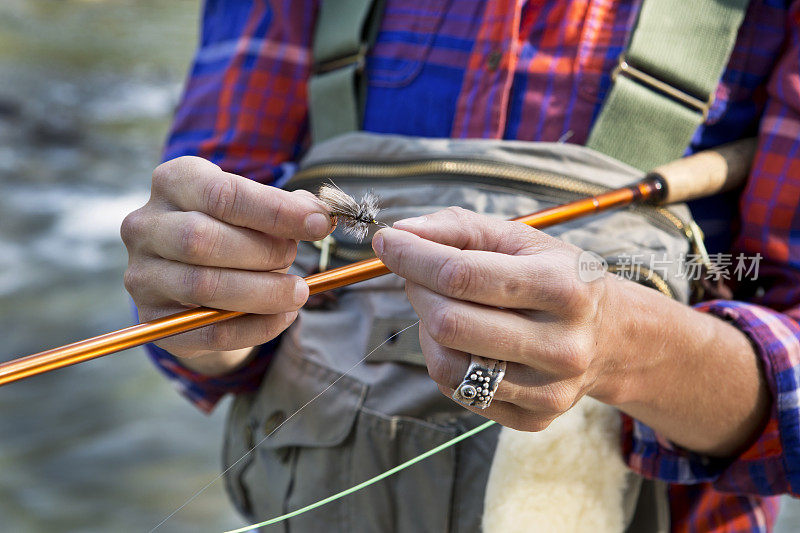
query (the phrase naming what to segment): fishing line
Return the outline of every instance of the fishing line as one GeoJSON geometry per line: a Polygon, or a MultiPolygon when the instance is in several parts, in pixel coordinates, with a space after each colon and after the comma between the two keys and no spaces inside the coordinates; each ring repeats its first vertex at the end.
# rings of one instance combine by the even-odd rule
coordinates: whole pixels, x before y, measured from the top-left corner
{"type": "Polygon", "coordinates": [[[305,513],[358,491],[384,479],[456,444],[488,428],[497,423],[490,420],[432,449],[372,478],[357,485],[302,508],[286,514],[255,524],[238,529],[228,531],[224,533],[244,533],[262,527],[274,524],[305,513]]]}
{"type": "Polygon", "coordinates": [[[419,320],[414,323],[391,335],[380,344],[374,348],[361,359],[354,364],[346,371],[338,377],[324,389],[295,411],[280,424],[251,448],[232,464],[216,477],[198,491],[151,529],[149,533],[154,532],[176,514],[193,501],[214,484],[239,463],[295,416],[325,393],[360,364],[376,351],[388,342],[395,337],[419,324],[419,320]]]}

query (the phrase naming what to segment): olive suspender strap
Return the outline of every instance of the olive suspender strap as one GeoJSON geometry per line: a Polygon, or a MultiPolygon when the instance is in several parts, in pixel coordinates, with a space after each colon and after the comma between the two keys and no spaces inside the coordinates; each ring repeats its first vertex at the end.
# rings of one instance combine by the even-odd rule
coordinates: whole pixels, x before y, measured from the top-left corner
{"type": "MultiPolygon", "coordinates": [[[[642,170],[646,170],[683,156],[695,131],[706,117],[720,78],[731,52],[749,0],[644,0],[630,43],[613,74],[613,84],[588,139],[588,146],[642,170]]],[[[367,79],[363,74],[366,52],[378,33],[383,2],[379,0],[322,0],[313,43],[314,66],[309,83],[309,110],[313,143],[319,142],[339,134],[361,129],[367,79]]]]}
{"type": "Polygon", "coordinates": [[[681,157],[687,149],[694,133],[706,118],[724,68],[727,63],[748,4],[748,0],[644,0],[638,20],[626,52],[622,55],[615,71],[613,84],[588,139],[588,146],[642,170],[647,170],[681,157]]]}
{"type": "Polygon", "coordinates": [[[366,78],[364,74],[366,52],[376,38],[380,24],[383,0],[322,0],[315,29],[312,53],[313,61],[312,71],[308,86],[308,101],[312,140],[314,144],[340,134],[360,129],[363,119],[363,108],[365,100],[366,78]]]}

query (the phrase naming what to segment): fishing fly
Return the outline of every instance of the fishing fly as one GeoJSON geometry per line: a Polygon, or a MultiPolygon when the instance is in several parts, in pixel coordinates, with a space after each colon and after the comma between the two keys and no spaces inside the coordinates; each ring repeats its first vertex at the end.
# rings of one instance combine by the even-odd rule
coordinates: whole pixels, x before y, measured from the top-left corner
{"type": "Polygon", "coordinates": [[[359,202],[332,182],[321,186],[317,195],[320,200],[325,204],[329,211],[331,216],[336,218],[337,224],[341,226],[345,234],[351,235],[360,243],[367,235],[371,224],[386,226],[377,220],[377,216],[380,211],[379,202],[379,197],[370,191],[365,192],[359,202]]]}

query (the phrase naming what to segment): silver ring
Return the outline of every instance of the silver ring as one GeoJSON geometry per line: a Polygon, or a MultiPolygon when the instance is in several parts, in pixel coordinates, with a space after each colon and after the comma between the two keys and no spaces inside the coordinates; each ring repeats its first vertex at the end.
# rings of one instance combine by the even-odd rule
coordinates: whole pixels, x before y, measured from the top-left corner
{"type": "Polygon", "coordinates": [[[471,354],[470,364],[462,382],[455,390],[453,394],[453,399],[465,406],[472,406],[482,409],[489,407],[496,391],[505,374],[506,368],[506,361],[500,361],[471,354]]]}

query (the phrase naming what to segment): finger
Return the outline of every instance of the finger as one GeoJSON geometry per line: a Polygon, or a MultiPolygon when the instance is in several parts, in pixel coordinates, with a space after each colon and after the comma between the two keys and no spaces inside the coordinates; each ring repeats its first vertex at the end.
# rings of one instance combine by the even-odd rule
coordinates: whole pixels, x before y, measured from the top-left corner
{"type": "Polygon", "coordinates": [[[419,285],[407,282],[406,291],[409,299],[420,319],[420,323],[434,341],[444,346],[465,352],[521,364],[566,378],[584,373],[591,360],[590,338],[582,325],[567,325],[547,314],[537,313],[522,314],[509,309],[500,309],[448,298],[419,285]]]}
{"type": "Polygon", "coordinates": [[[420,345],[430,377],[438,384],[454,390],[463,381],[470,363],[470,355],[465,352],[446,347],[436,342],[424,328],[419,328],[419,335],[420,345]]]}
{"type": "Polygon", "coordinates": [[[293,275],[275,272],[257,272],[191,265],[155,258],[146,268],[129,268],[125,275],[126,286],[136,301],[157,302],[159,298],[185,305],[193,305],[258,314],[271,314],[298,310],[308,298],[308,286],[302,278],[293,275]]]}
{"type": "Polygon", "coordinates": [[[307,191],[290,192],[258,183],[249,179],[222,171],[219,167],[208,161],[192,157],[182,157],[159,166],[153,174],[153,191],[166,197],[177,207],[185,211],[199,211],[232,225],[246,227],[280,237],[299,240],[319,240],[332,230],[331,219],[326,207],[307,191]]]}
{"type": "MultiPolygon", "coordinates": [[[[228,351],[260,345],[273,339],[286,329],[296,318],[298,312],[289,312],[271,315],[248,315],[231,319],[161,340],[155,343],[160,347],[172,353],[186,353],[212,351],[228,351]]],[[[173,313],[183,309],[175,308],[173,313]]]]}
{"type": "MultiPolygon", "coordinates": [[[[482,409],[475,406],[466,406],[457,402],[465,408],[475,413],[484,417],[495,421],[503,426],[520,431],[533,432],[543,431],[551,424],[555,417],[540,414],[517,405],[499,400],[494,400],[488,408],[482,409]]],[[[456,401],[452,398],[453,390],[443,386],[439,386],[440,391],[447,397],[456,401]]]]}
{"type": "Polygon", "coordinates": [[[573,291],[578,290],[579,277],[569,274],[574,268],[573,261],[560,251],[534,256],[516,256],[477,250],[463,250],[428,240],[409,232],[387,228],[379,231],[373,241],[376,253],[383,263],[396,274],[446,296],[488,305],[521,309],[540,309],[559,310],[564,308],[573,291]]]}
{"type": "MultiPolygon", "coordinates": [[[[555,415],[570,408],[574,400],[571,384],[558,381],[552,374],[538,371],[519,363],[507,362],[505,374],[494,395],[494,399],[518,405],[545,415],[555,415]]],[[[469,367],[470,354],[443,346],[435,342],[425,330],[420,328],[420,343],[429,373],[432,379],[442,386],[454,391],[464,380],[469,367]]]]}
{"type": "Polygon", "coordinates": [[[563,242],[522,223],[497,219],[457,207],[451,207],[428,215],[394,222],[393,227],[414,233],[426,239],[461,249],[494,251],[500,253],[512,255],[535,253],[550,246],[566,246],[563,242]]]}
{"type": "Polygon", "coordinates": [[[297,250],[297,241],[276,237],[250,229],[227,224],[200,212],[171,211],[162,215],[149,233],[145,245],[146,249],[163,258],[188,264],[256,271],[271,271],[288,267],[294,260],[297,250]]]}

